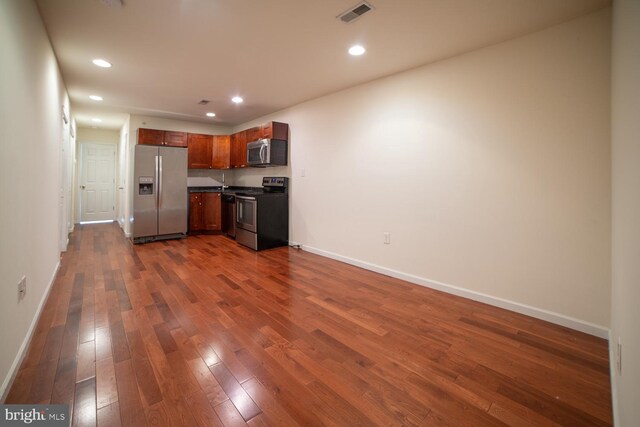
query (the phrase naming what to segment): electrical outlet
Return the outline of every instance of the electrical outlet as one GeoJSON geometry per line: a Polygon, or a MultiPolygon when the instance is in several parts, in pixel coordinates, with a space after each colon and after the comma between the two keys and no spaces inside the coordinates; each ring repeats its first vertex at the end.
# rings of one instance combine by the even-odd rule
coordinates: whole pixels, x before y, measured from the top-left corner
{"type": "Polygon", "coordinates": [[[617,340],[616,364],[618,375],[621,375],[622,371],[622,346],[621,339],[619,336],[617,340]]]}
{"type": "Polygon", "coordinates": [[[383,233],[384,239],[384,244],[389,244],[391,243],[390,238],[390,232],[385,232],[383,233]]]}
{"type": "Polygon", "coordinates": [[[26,276],[23,276],[20,280],[18,284],[18,295],[19,299],[21,299],[25,296],[26,292],[26,276]]]}
{"type": "Polygon", "coordinates": [[[306,172],[305,168],[302,168],[300,171],[300,175],[301,177],[305,177],[306,176],[306,172]]]}

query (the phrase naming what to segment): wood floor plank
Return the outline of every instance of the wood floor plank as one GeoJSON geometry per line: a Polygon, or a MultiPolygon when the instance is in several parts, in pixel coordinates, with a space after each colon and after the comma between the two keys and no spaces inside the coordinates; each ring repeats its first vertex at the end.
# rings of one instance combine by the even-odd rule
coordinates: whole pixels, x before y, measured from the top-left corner
{"type": "Polygon", "coordinates": [[[118,401],[118,392],[116,380],[115,366],[112,358],[107,358],[96,361],[96,378],[97,400],[97,408],[100,409],[110,405],[118,401]]]}
{"type": "Polygon", "coordinates": [[[143,409],[142,403],[137,385],[132,361],[128,359],[115,364],[115,370],[118,395],[118,401],[120,412],[120,418],[123,426],[143,426],[147,424],[143,409]]]}
{"type": "Polygon", "coordinates": [[[260,408],[256,405],[239,383],[223,363],[219,363],[210,367],[211,371],[222,388],[241,414],[245,421],[247,421],[261,412],[260,408]]]}
{"type": "Polygon", "coordinates": [[[161,401],[162,397],[160,389],[152,367],[150,362],[141,336],[139,331],[136,330],[127,334],[129,346],[131,352],[133,365],[138,385],[144,399],[145,406],[151,406],[161,401]]]}
{"type": "Polygon", "coordinates": [[[247,426],[245,421],[232,402],[229,400],[218,405],[214,408],[217,415],[222,422],[224,426],[229,427],[238,427],[247,426]]]}
{"type": "Polygon", "coordinates": [[[72,426],[84,427],[86,426],[97,426],[96,392],[96,385],[95,376],[77,383],[75,386],[75,399],[73,407],[72,426]]]}
{"type": "Polygon", "coordinates": [[[88,341],[79,345],[77,360],[76,382],[80,382],[90,378],[95,377],[95,363],[96,359],[95,354],[95,345],[94,341],[88,341]]]}
{"type": "Polygon", "coordinates": [[[178,350],[178,347],[173,338],[166,324],[162,323],[153,326],[155,332],[158,340],[165,354],[169,354],[178,350]]]}
{"type": "Polygon", "coordinates": [[[163,425],[172,426],[421,425],[510,425],[514,426],[613,425],[607,341],[512,312],[412,284],[288,247],[254,252],[221,235],[205,235],[133,246],[116,224],[78,225],[73,233],[24,360],[7,395],[6,403],[70,403],[73,425],[126,426],[163,425]]]}
{"type": "Polygon", "coordinates": [[[97,410],[97,423],[98,427],[121,427],[120,414],[119,404],[116,401],[115,403],[105,406],[97,410]]]}

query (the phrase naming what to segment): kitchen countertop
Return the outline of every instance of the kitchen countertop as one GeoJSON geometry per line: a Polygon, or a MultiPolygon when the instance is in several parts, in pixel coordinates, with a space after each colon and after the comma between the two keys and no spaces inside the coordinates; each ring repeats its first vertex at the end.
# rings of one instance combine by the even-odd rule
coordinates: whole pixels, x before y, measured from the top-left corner
{"type": "Polygon", "coordinates": [[[235,186],[231,186],[227,188],[223,191],[221,186],[206,186],[202,187],[188,187],[188,193],[201,192],[218,192],[228,194],[234,194],[237,192],[262,191],[262,187],[249,187],[235,186]]]}

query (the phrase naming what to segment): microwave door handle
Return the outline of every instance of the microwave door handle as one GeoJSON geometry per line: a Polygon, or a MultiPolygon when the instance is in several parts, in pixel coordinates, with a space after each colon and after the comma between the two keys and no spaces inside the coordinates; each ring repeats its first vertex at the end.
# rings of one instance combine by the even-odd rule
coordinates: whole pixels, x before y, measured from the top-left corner
{"type": "Polygon", "coordinates": [[[262,144],[260,148],[260,157],[261,163],[266,163],[266,156],[262,153],[264,153],[267,147],[265,144],[262,144]]]}

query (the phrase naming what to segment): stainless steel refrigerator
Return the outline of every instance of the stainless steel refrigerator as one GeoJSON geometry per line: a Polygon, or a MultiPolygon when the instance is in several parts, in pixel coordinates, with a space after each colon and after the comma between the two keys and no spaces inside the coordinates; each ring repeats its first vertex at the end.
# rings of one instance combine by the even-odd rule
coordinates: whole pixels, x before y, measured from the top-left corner
{"type": "Polygon", "coordinates": [[[135,149],[134,170],[134,192],[133,239],[134,243],[141,243],[155,240],[185,237],[187,232],[188,214],[187,165],[187,148],[182,148],[136,145],[135,149]]]}

